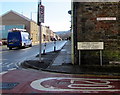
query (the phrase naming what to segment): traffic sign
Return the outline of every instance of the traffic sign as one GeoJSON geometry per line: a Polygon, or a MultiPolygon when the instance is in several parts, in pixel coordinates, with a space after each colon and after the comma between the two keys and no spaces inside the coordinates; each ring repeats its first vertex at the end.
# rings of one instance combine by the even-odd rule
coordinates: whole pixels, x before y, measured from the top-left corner
{"type": "Polygon", "coordinates": [[[45,23],[44,22],[44,9],[45,9],[43,5],[39,5],[39,22],[45,23]]]}
{"type": "Polygon", "coordinates": [[[42,4],[40,7],[40,14],[44,14],[44,6],[42,4]]]}

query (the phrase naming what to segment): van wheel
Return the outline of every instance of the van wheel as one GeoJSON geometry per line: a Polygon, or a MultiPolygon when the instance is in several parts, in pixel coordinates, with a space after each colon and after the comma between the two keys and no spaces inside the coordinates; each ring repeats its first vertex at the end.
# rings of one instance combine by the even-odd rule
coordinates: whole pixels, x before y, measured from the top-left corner
{"type": "Polygon", "coordinates": [[[30,44],[29,47],[32,47],[32,44],[30,44]]]}
{"type": "Polygon", "coordinates": [[[12,50],[12,47],[9,47],[9,50],[12,50]]]}
{"type": "Polygon", "coordinates": [[[24,42],[24,47],[26,47],[26,44],[24,42]]]}

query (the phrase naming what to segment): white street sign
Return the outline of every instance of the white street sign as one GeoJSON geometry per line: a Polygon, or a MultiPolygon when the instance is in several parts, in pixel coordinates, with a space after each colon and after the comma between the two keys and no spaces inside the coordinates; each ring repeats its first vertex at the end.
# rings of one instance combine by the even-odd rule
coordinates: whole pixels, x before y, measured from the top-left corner
{"type": "Polygon", "coordinates": [[[79,50],[103,50],[104,48],[104,43],[102,42],[79,42],[77,43],[78,49],[79,50]]]}

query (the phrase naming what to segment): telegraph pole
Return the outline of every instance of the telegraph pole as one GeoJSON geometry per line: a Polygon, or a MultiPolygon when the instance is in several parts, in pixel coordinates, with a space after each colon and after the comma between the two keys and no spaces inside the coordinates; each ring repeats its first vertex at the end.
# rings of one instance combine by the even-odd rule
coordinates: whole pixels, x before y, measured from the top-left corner
{"type": "Polygon", "coordinates": [[[44,23],[44,7],[41,2],[41,0],[38,2],[38,15],[37,19],[38,17],[37,22],[39,26],[39,62],[41,62],[41,52],[42,46],[41,48],[42,38],[42,34],[41,23],[44,23]]]}

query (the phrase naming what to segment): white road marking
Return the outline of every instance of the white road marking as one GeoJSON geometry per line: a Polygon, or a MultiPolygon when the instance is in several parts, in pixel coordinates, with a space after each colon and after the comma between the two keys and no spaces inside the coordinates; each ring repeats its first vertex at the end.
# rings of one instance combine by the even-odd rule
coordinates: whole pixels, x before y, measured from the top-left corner
{"type": "MultiPolygon", "coordinates": [[[[108,84],[112,83],[109,81],[118,81],[119,80],[120,82],[120,79],[105,79],[95,78],[97,79],[93,78],[75,78],[61,77],[52,77],[50,78],[45,78],[33,81],[30,85],[31,87],[38,90],[47,91],[70,91],[68,92],[72,91],[76,91],[87,92],[85,91],[90,92],[88,91],[95,92],[99,92],[104,91],[105,92],[106,91],[111,92],[120,91],[120,89],[115,89],[114,86],[108,85],[108,84]],[[42,85],[42,82],[53,80],[60,80],[58,81],[63,80],[65,79],[66,80],[71,80],[71,83],[74,83],[75,79],[77,81],[88,82],[92,83],[90,82],[94,83],[92,82],[93,80],[95,84],[96,80],[101,82],[101,83],[105,82],[103,83],[108,87],[106,88],[105,89],[103,85],[103,90],[101,86],[100,88],[95,87],[97,88],[94,87],[90,89],[88,88],[89,89],[84,88],[84,86],[86,86],[86,84],[84,85],[83,83],[83,87],[80,88],[79,89],[77,88],[78,89],[73,88],[75,89],[68,87],[65,89],[61,88],[57,88],[56,86],[56,88],[52,86],[48,87],[50,86],[46,87],[42,85]]],[[[96,83],[97,85],[99,84],[97,83],[96,83]]]]}
{"type": "Polygon", "coordinates": [[[9,66],[14,64],[15,63],[11,63],[7,65],[7,67],[11,67],[9,66]]]}
{"type": "Polygon", "coordinates": [[[8,59],[0,59],[0,61],[6,60],[8,59]]]}
{"type": "Polygon", "coordinates": [[[0,73],[0,75],[4,75],[5,74],[9,72],[8,71],[10,71],[15,70],[17,69],[15,68],[10,68],[12,69],[7,69],[9,70],[7,71],[4,71],[0,73]]]}
{"type": "Polygon", "coordinates": [[[10,71],[17,69],[15,68],[10,68],[12,69],[7,69],[10,71]]]}
{"type": "Polygon", "coordinates": [[[5,72],[1,72],[0,75],[3,75],[7,73],[9,71],[3,71],[5,72]]]}
{"type": "Polygon", "coordinates": [[[6,67],[6,65],[10,64],[6,62],[7,63],[2,63],[2,67],[6,67]]]}
{"type": "Polygon", "coordinates": [[[5,62],[7,63],[2,63],[2,67],[11,67],[9,66],[15,64],[13,63],[9,63],[5,62]]]}
{"type": "Polygon", "coordinates": [[[70,82],[71,84],[67,86],[70,88],[87,88],[85,89],[89,88],[92,89],[90,88],[94,89],[103,88],[101,89],[109,88],[113,88],[113,86],[107,84],[110,84],[110,82],[106,80],[103,81],[102,79],[99,84],[99,82],[94,82],[90,80],[89,81],[87,80],[88,81],[84,80],[71,80],[70,82]],[[84,84],[82,83],[78,84],[74,82],[78,82],[76,81],[80,81],[84,82],[84,84]],[[101,84],[101,82],[102,82],[102,83],[101,84]],[[86,84],[85,85],[85,83],[86,83],[86,84]]]}

